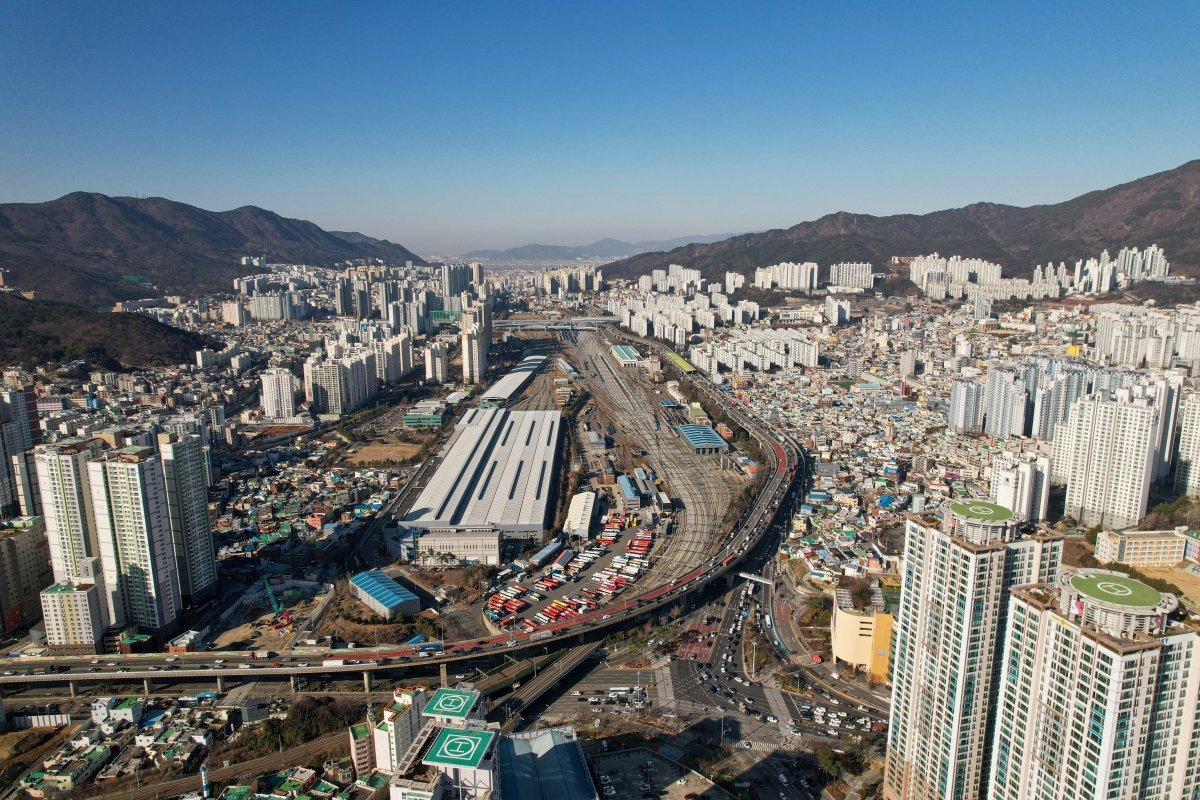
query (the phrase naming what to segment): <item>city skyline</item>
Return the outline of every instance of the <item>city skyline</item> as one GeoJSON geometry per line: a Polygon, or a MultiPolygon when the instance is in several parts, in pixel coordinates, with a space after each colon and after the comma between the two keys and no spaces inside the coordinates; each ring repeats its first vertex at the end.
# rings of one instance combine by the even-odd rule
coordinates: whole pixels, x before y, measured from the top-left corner
{"type": "Polygon", "coordinates": [[[866,13],[771,6],[754,11],[672,6],[599,20],[588,11],[371,9],[352,19],[330,13],[283,16],[279,7],[216,7],[202,20],[169,8],[17,9],[0,38],[11,124],[0,129],[0,201],[41,202],[78,190],[167,197],[221,210],[251,203],[324,226],[393,239],[431,256],[539,242],[577,246],[607,236],[630,240],[786,226],[839,210],[870,214],[917,213],[985,201],[1024,205],[1050,202],[1177,165],[1192,157],[1200,126],[1200,90],[1190,78],[1185,33],[1195,28],[1195,9],[1106,9],[1089,14],[1030,6],[948,13],[935,7],[866,13]],[[1063,29],[1080,53],[1098,53],[1135,37],[1156,45],[1122,49],[1122,58],[1068,58],[1061,53],[1063,29]],[[940,41],[942,58],[923,49],[940,41]]]}

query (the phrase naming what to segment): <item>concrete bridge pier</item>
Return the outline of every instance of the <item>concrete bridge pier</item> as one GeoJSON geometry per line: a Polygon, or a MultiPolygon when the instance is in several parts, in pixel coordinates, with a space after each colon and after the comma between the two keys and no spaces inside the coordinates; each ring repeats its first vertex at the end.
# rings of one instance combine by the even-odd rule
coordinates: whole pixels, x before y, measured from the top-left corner
{"type": "Polygon", "coordinates": [[[75,681],[71,681],[68,683],[70,696],[73,698],[77,696],[78,688],[78,683],[75,681]]]}
{"type": "Polygon", "coordinates": [[[370,693],[372,690],[372,674],[368,671],[362,671],[363,687],[364,693],[370,693]]]}
{"type": "Polygon", "coordinates": [[[298,678],[296,675],[289,676],[290,687],[293,694],[297,692],[299,687],[299,683],[298,678]]]}
{"type": "Polygon", "coordinates": [[[222,695],[225,691],[225,680],[223,676],[217,676],[216,679],[217,692],[222,695]]]}
{"type": "Polygon", "coordinates": [[[449,688],[449,680],[447,662],[441,662],[439,669],[441,686],[445,688],[449,688]]]}
{"type": "Polygon", "coordinates": [[[152,683],[150,678],[144,678],[143,681],[144,694],[148,696],[152,693],[152,683]]]}

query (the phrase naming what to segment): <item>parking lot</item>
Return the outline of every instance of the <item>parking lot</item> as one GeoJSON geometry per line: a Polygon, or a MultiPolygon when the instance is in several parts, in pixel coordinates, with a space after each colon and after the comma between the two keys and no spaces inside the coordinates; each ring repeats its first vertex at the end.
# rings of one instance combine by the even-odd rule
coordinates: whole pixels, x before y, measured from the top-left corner
{"type": "Polygon", "coordinates": [[[644,798],[667,798],[671,800],[695,800],[699,798],[729,798],[729,794],[702,777],[691,772],[650,750],[637,749],[593,756],[591,760],[602,796],[614,800],[640,800],[644,798]]]}
{"type": "MultiPolygon", "coordinates": [[[[562,569],[556,570],[547,565],[531,573],[521,573],[494,586],[497,593],[511,587],[521,592],[518,599],[528,606],[515,614],[509,624],[513,630],[535,630],[543,624],[535,620],[536,615],[557,601],[585,599],[599,609],[610,604],[602,595],[603,584],[594,577],[609,571],[620,572],[620,568],[613,564],[614,559],[644,559],[647,565],[652,565],[668,537],[661,535],[662,525],[651,528],[653,536],[651,548],[642,557],[628,548],[639,532],[647,529],[639,525],[623,527],[616,541],[606,545],[597,539],[584,543],[572,543],[571,548],[577,555],[586,551],[591,551],[588,564],[569,578],[562,569]],[[562,582],[554,588],[535,587],[541,577],[552,573],[562,582]]],[[[649,572],[647,567],[638,567],[639,575],[619,574],[625,586],[612,600],[618,602],[635,593],[635,585],[649,572]]],[[[471,607],[474,614],[482,614],[486,604],[494,592],[489,591],[479,602],[471,607]]]]}

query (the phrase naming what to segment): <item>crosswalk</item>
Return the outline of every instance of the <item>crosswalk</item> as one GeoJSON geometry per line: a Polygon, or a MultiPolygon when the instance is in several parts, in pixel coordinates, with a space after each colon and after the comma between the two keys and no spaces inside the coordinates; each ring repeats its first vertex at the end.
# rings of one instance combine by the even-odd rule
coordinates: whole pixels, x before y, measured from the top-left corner
{"type": "Polygon", "coordinates": [[[657,684],[657,700],[659,708],[668,708],[672,706],[675,700],[674,687],[673,687],[671,671],[668,667],[663,669],[657,669],[654,671],[657,684]]]}
{"type": "Polygon", "coordinates": [[[742,742],[739,742],[739,747],[744,748],[746,742],[748,741],[751,745],[749,749],[752,751],[763,752],[772,752],[780,749],[780,745],[777,743],[772,743],[749,740],[743,740],[742,742]]]}
{"type": "Polygon", "coordinates": [[[778,719],[778,723],[781,733],[787,735],[787,723],[791,716],[791,713],[788,707],[781,691],[774,687],[764,685],[763,688],[766,699],[772,714],[778,719]]]}

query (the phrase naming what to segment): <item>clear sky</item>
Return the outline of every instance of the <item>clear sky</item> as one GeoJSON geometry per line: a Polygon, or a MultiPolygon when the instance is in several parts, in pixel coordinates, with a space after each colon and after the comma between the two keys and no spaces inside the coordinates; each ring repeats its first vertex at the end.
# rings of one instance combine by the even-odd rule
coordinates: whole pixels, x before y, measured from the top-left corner
{"type": "Polygon", "coordinates": [[[0,21],[0,201],[44,201],[76,190],[164,196],[218,211],[251,203],[335,229],[350,229],[399,241],[426,255],[532,242],[582,244],[606,235],[633,240],[786,226],[840,209],[868,213],[922,212],[984,200],[1021,204],[1052,202],[1170,168],[1200,156],[1200,3],[815,3],[547,3],[73,2],[11,0],[0,21]]]}

